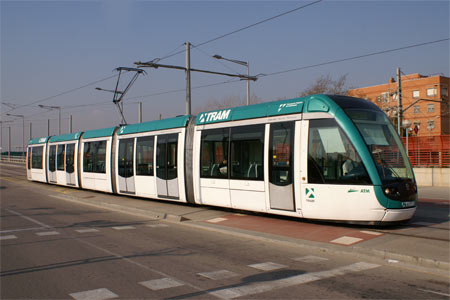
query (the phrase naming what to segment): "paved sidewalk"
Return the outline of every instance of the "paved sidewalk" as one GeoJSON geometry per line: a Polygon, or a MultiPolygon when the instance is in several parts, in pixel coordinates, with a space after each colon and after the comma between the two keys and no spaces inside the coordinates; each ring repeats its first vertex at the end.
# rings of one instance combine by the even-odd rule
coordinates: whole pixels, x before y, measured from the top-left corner
{"type": "Polygon", "coordinates": [[[408,223],[392,227],[382,227],[360,226],[319,222],[261,214],[249,213],[243,213],[233,210],[212,207],[198,206],[123,196],[112,195],[103,193],[42,184],[32,182],[36,187],[48,189],[50,196],[150,218],[174,222],[181,222],[185,225],[237,235],[260,239],[271,242],[283,243],[325,251],[358,256],[374,257],[385,260],[389,263],[411,265],[427,268],[429,272],[434,272],[448,277],[450,266],[449,260],[450,254],[449,247],[449,204],[448,189],[442,188],[420,189],[420,198],[425,200],[419,202],[419,206],[415,217],[408,223]]]}

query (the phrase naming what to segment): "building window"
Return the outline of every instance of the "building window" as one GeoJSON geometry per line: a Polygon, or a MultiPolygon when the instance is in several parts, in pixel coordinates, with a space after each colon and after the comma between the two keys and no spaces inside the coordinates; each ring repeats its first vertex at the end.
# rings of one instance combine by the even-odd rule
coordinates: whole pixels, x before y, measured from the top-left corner
{"type": "Polygon", "coordinates": [[[389,103],[389,93],[387,92],[383,92],[385,93],[381,93],[381,97],[383,102],[385,103],[389,103]]]}
{"type": "Polygon", "coordinates": [[[415,90],[411,93],[413,94],[413,98],[419,98],[420,97],[420,93],[419,90],[415,90]]]}
{"type": "Polygon", "coordinates": [[[136,151],[136,174],[138,175],[153,176],[153,166],[154,144],[154,137],[152,136],[147,137],[137,138],[136,151]]]}
{"type": "Polygon", "coordinates": [[[435,127],[435,122],[434,120],[430,120],[426,123],[428,123],[427,128],[429,131],[433,130],[435,127]]]}
{"type": "Polygon", "coordinates": [[[414,114],[416,114],[420,113],[420,106],[418,105],[416,105],[413,107],[414,111],[413,110],[414,114]]]}
{"type": "Polygon", "coordinates": [[[428,96],[432,97],[437,95],[437,89],[435,88],[427,88],[427,96],[428,96]]]}
{"type": "Polygon", "coordinates": [[[427,104],[427,112],[432,113],[434,112],[434,104],[427,104]]]}
{"type": "Polygon", "coordinates": [[[381,96],[377,96],[376,98],[376,102],[379,102],[377,103],[381,102],[381,96]]]}
{"type": "Polygon", "coordinates": [[[99,141],[95,142],[84,142],[84,151],[83,170],[84,172],[97,173],[106,173],[105,167],[106,151],[106,141],[99,141]]]}
{"type": "Polygon", "coordinates": [[[441,87],[441,96],[447,96],[448,95],[447,92],[448,94],[448,89],[445,87],[441,87]]]}

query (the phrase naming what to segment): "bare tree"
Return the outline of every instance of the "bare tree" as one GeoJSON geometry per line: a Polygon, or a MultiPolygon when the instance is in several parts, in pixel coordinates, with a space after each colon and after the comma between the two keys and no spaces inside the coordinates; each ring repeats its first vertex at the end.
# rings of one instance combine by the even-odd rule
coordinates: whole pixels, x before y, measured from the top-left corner
{"type": "Polygon", "coordinates": [[[337,80],[333,80],[329,74],[325,76],[320,76],[312,85],[301,92],[298,96],[302,97],[313,94],[328,94],[347,95],[348,91],[348,87],[346,87],[347,74],[340,76],[337,80]]]}

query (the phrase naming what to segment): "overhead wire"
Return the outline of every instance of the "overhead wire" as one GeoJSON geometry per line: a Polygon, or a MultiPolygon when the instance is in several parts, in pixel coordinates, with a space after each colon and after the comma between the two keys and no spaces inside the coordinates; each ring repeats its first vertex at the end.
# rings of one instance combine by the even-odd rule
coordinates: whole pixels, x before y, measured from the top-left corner
{"type": "MultiPolygon", "coordinates": [[[[234,34],[267,22],[286,15],[311,6],[323,1],[324,0],[318,0],[312,2],[279,14],[262,20],[257,22],[229,32],[208,40],[200,43],[195,46],[196,47],[200,47],[202,46],[234,34]]],[[[158,57],[158,61],[160,61],[174,56],[185,52],[187,50],[182,50],[159,58],[158,57]]]]}
{"type": "Polygon", "coordinates": [[[370,53],[346,58],[338,59],[316,64],[299,67],[294,68],[270,73],[263,73],[256,76],[260,77],[265,77],[282,74],[316,67],[332,64],[342,62],[358,59],[388,53],[418,47],[437,43],[450,40],[450,38],[441,39],[427,42],[425,42],[411,45],[390,49],[374,52],[370,53]]]}
{"type": "Polygon", "coordinates": [[[25,104],[17,106],[14,108],[6,112],[7,113],[17,109],[31,106],[57,97],[76,91],[101,82],[111,79],[118,76],[119,75],[113,75],[87,84],[74,88],[71,89],[57,94],[25,104]]]}

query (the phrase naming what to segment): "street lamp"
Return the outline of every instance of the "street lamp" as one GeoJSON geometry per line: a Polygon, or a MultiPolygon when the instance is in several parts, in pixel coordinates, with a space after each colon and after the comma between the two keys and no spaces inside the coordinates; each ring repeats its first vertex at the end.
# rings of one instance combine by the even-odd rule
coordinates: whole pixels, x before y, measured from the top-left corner
{"type": "MultiPolygon", "coordinates": [[[[249,76],[249,62],[241,61],[240,60],[228,59],[216,54],[212,57],[220,60],[221,59],[232,62],[237,64],[242,65],[247,67],[247,76],[248,78],[249,76]]],[[[250,81],[247,77],[247,96],[246,103],[247,107],[250,103],[250,81]]]]}
{"type": "Polygon", "coordinates": [[[405,130],[406,134],[405,132],[406,138],[406,150],[408,157],[409,155],[409,151],[408,147],[409,149],[408,140],[408,132],[411,125],[411,121],[407,120],[403,120],[402,125],[402,126],[405,130]]]}
{"type": "Polygon", "coordinates": [[[61,106],[50,106],[42,105],[38,105],[40,108],[52,110],[57,109],[59,110],[59,121],[58,134],[61,135],[61,106]]]}
{"type": "Polygon", "coordinates": [[[7,114],[5,115],[14,117],[18,117],[22,118],[23,122],[23,127],[22,144],[22,151],[23,151],[22,155],[25,151],[25,116],[23,115],[16,115],[7,113],[7,114]]]}

